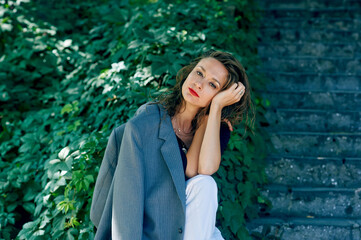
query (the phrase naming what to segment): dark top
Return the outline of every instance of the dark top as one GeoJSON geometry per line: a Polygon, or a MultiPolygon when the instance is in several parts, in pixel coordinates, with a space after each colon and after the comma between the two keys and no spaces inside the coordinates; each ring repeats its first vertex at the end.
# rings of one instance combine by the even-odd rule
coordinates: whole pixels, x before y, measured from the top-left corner
{"type": "MultiPolygon", "coordinates": [[[[230,131],[228,125],[224,123],[222,123],[220,129],[220,140],[221,154],[223,154],[223,153],[226,148],[230,138],[230,131]]],[[[179,145],[180,152],[182,159],[183,166],[184,172],[185,173],[187,165],[187,161],[186,154],[187,150],[188,150],[182,140],[177,136],[178,145],[179,145]]],[[[185,179],[187,180],[189,179],[185,174],[185,179]]]]}

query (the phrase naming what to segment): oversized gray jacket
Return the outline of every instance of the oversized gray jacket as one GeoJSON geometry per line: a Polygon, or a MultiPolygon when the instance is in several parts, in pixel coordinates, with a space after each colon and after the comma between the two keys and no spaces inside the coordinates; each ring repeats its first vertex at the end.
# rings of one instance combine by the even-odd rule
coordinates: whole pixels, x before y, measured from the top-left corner
{"type": "Polygon", "coordinates": [[[183,239],[183,231],[185,223],[185,180],[181,157],[180,153],[169,115],[159,104],[147,104],[140,107],[136,115],[125,124],[115,129],[110,136],[95,186],[91,210],[91,220],[97,228],[96,239],[113,239],[132,240],[143,239],[162,240],[169,239],[174,240],[183,239]]]}

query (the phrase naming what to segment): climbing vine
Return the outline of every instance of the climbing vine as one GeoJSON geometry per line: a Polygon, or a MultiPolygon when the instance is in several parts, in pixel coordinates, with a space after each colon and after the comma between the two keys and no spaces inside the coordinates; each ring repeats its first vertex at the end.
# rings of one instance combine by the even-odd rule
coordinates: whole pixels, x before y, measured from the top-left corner
{"type": "Polygon", "coordinates": [[[95,232],[89,216],[93,188],[111,129],[127,121],[141,104],[155,99],[174,85],[176,72],[184,65],[205,50],[213,48],[233,53],[245,66],[254,91],[252,97],[257,115],[254,125],[240,124],[232,134],[230,142],[223,159],[221,168],[215,176],[220,190],[220,204],[217,223],[226,239],[248,239],[249,235],[245,226],[246,221],[257,216],[260,207],[268,202],[259,193],[259,187],[265,183],[264,163],[266,138],[259,126],[263,123],[267,102],[260,97],[257,91],[263,87],[264,79],[257,71],[258,59],[256,50],[258,21],[257,6],[253,1],[223,1],[209,0],[198,3],[191,1],[124,1],[86,0],[74,3],[70,1],[24,1],[0,0],[0,100],[2,106],[0,112],[1,128],[0,141],[0,238],[39,239],[93,239],[95,232]]]}

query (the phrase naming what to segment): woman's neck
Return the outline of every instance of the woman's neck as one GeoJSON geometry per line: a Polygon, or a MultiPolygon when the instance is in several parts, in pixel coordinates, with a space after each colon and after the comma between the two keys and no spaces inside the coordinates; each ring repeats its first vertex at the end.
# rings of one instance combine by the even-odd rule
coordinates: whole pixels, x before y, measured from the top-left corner
{"type": "Polygon", "coordinates": [[[179,128],[184,132],[190,132],[193,130],[192,127],[192,122],[199,110],[199,108],[187,105],[184,101],[179,110],[174,116],[173,118],[176,123],[177,127],[179,128]]]}

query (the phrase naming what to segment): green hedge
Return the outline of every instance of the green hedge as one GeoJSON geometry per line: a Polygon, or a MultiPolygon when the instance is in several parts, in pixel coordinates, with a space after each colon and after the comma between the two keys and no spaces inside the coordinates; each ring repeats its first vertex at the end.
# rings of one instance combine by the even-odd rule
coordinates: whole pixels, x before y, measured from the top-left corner
{"type": "Polygon", "coordinates": [[[225,239],[247,239],[249,235],[245,226],[246,221],[257,216],[261,206],[269,204],[259,193],[260,186],[265,183],[264,163],[266,138],[260,127],[265,121],[263,117],[267,104],[256,91],[263,88],[264,80],[257,70],[259,63],[256,47],[259,16],[255,2],[244,0],[215,1],[141,1],[90,0],[78,1],[26,1],[0,0],[0,102],[1,106],[0,161],[0,239],[93,239],[94,228],[89,218],[89,213],[93,189],[108,137],[112,129],[127,121],[141,104],[156,99],[159,94],[166,92],[174,83],[177,70],[203,51],[211,48],[232,52],[245,66],[254,91],[252,98],[256,108],[257,117],[252,131],[245,131],[247,122],[236,127],[222,161],[222,166],[215,176],[218,184],[220,201],[217,222],[225,239]]]}

